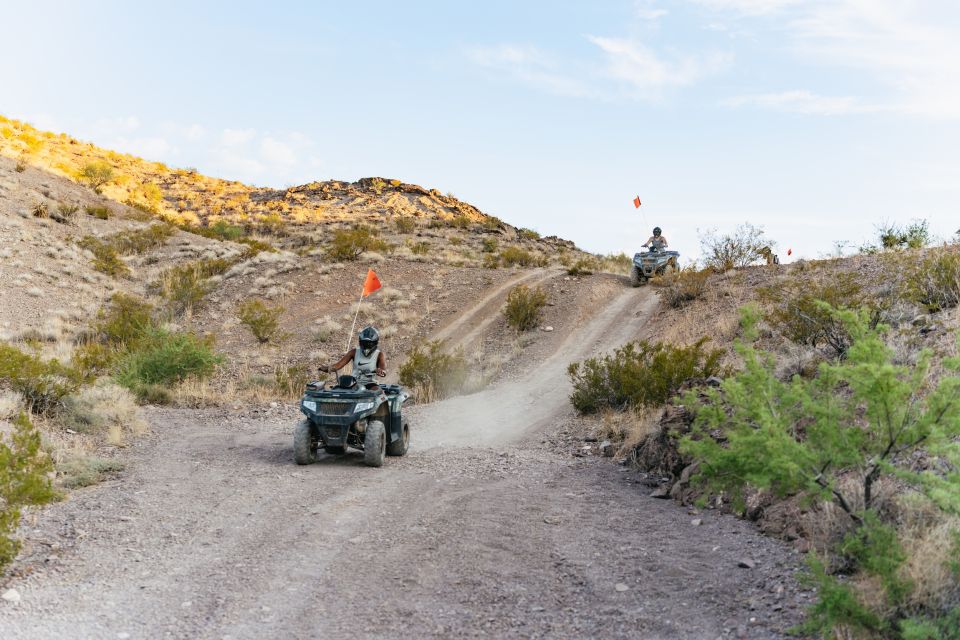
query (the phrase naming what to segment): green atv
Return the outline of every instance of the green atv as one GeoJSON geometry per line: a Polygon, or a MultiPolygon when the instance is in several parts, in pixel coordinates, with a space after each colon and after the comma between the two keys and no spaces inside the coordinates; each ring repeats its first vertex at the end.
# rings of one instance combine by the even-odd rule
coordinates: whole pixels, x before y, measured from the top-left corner
{"type": "Polygon", "coordinates": [[[411,396],[402,385],[383,384],[372,389],[362,388],[352,375],[338,376],[336,383],[328,387],[324,382],[308,383],[299,407],[306,417],[296,425],[294,436],[294,460],[299,465],[311,464],[317,460],[320,446],[329,454],[344,454],[349,447],[363,450],[365,464],[374,467],[382,466],[385,455],[402,456],[408,452],[411,425],[402,415],[402,405],[411,396]]]}

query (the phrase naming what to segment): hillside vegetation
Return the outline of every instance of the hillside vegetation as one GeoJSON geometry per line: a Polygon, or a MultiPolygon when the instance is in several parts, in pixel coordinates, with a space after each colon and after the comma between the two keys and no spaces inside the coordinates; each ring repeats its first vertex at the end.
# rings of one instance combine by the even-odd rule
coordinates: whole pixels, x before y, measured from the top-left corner
{"type": "Polygon", "coordinates": [[[811,581],[820,596],[803,630],[825,638],[956,638],[960,623],[960,323],[960,245],[932,243],[922,222],[879,230],[877,243],[850,257],[735,269],[729,256],[742,250],[756,258],[756,248],[737,246],[737,234],[710,245],[724,248],[723,254],[707,252],[705,269],[692,268],[652,282],[667,305],[646,331],[647,341],[571,367],[574,407],[598,415],[595,428],[620,443],[620,453],[664,483],[653,495],[709,508],[729,510],[757,522],[765,532],[791,540],[808,553],[811,581]]]}

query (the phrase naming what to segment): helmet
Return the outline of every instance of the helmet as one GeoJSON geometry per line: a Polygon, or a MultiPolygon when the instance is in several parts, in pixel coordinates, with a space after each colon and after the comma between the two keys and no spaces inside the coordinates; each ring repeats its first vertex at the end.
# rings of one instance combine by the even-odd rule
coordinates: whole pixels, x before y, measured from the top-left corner
{"type": "Polygon", "coordinates": [[[372,326],[368,326],[359,332],[359,344],[362,351],[365,356],[368,356],[377,348],[380,336],[378,331],[372,326]]]}
{"type": "Polygon", "coordinates": [[[662,231],[660,227],[655,227],[653,230],[653,234],[655,237],[659,237],[661,235],[662,231]]]}

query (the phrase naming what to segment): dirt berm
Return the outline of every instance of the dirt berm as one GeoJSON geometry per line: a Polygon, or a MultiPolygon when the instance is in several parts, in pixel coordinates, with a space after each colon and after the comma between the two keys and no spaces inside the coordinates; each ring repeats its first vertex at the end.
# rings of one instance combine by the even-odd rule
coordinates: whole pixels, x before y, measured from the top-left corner
{"type": "Polygon", "coordinates": [[[23,600],[0,605],[0,637],[14,638],[655,638],[782,637],[808,598],[793,581],[797,555],[733,517],[690,513],[668,501],[654,500],[632,472],[599,458],[577,458],[550,446],[559,424],[570,420],[566,364],[630,340],[657,305],[651,292],[624,287],[610,302],[564,337],[553,353],[528,364],[524,374],[477,394],[411,409],[415,429],[411,453],[376,470],[362,466],[362,454],[325,458],[308,468],[293,465],[290,438],[297,411],[285,406],[256,410],[152,410],[152,435],[129,450],[126,477],[83,492],[42,512],[26,529],[34,572],[11,583],[23,600]]]}

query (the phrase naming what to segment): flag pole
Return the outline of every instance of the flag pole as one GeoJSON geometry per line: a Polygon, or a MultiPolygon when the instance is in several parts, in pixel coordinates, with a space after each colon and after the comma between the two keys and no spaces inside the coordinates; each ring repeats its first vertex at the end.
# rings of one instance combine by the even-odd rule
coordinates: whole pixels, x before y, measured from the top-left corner
{"type": "Polygon", "coordinates": [[[348,337],[348,341],[346,346],[346,350],[349,351],[352,340],[353,335],[355,326],[357,321],[363,297],[363,291],[361,291],[360,297],[358,301],[358,305],[348,337]]]}

